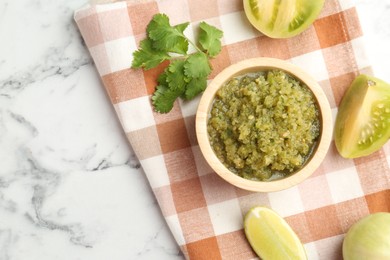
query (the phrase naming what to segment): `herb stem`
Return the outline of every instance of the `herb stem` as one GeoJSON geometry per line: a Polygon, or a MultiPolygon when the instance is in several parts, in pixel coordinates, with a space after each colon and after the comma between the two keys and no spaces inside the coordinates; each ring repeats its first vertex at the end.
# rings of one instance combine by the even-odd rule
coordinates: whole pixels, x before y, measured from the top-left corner
{"type": "Polygon", "coordinates": [[[200,48],[187,37],[185,35],[185,37],[190,44],[199,52],[203,52],[200,48]]]}
{"type": "Polygon", "coordinates": [[[187,55],[173,56],[172,56],[166,60],[174,61],[175,60],[185,60],[189,57],[188,53],[187,55]]]}

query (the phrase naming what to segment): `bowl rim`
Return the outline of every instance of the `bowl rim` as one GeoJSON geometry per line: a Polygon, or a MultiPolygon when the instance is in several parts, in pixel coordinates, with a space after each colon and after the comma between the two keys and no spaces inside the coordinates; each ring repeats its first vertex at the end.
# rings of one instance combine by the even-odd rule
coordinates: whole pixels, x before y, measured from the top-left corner
{"type": "Polygon", "coordinates": [[[269,192],[278,191],[289,188],[298,184],[310,176],[319,166],[325,158],[331,142],[333,129],[332,126],[332,117],[330,105],[325,93],[315,79],[299,67],[289,62],[279,59],[262,57],[260,58],[253,58],[244,60],[229,66],[222,71],[213,79],[204,92],[202,96],[196,113],[195,126],[196,134],[199,146],[202,153],[210,167],[222,178],[226,181],[235,186],[246,190],[260,192],[269,192]],[[261,71],[266,71],[271,69],[279,69],[284,71],[306,84],[316,98],[320,114],[321,128],[320,138],[315,151],[308,162],[298,171],[287,177],[276,180],[262,182],[245,179],[228,170],[216,156],[210,144],[207,129],[207,121],[213,98],[218,89],[226,82],[233,77],[244,74],[248,72],[261,71]]]}

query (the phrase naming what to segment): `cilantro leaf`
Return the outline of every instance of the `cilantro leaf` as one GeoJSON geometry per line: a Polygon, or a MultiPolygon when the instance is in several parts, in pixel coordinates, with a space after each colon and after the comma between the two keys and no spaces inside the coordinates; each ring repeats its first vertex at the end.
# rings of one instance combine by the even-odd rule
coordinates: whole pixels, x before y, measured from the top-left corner
{"type": "Polygon", "coordinates": [[[193,78],[188,84],[185,91],[184,95],[185,99],[189,99],[188,100],[192,99],[200,93],[206,89],[207,85],[207,77],[203,77],[201,78],[193,78]]]}
{"type": "Polygon", "coordinates": [[[172,26],[167,15],[163,14],[155,14],[147,27],[147,38],[141,42],[138,50],[133,53],[132,68],[140,68],[149,69],[157,66],[166,60],[171,62],[157,78],[158,85],[152,97],[152,103],[156,111],[162,113],[167,113],[173,108],[175,100],[179,97],[186,99],[192,99],[207,88],[207,78],[212,69],[210,64],[209,59],[215,57],[221,50],[221,39],[223,35],[222,31],[204,22],[200,22],[200,30],[198,42],[194,43],[187,38],[184,33],[189,24],[188,22],[172,26]],[[196,52],[189,55],[187,55],[189,44],[195,47],[196,52]],[[174,56],[173,53],[180,54],[174,56]]]}
{"type": "Polygon", "coordinates": [[[173,90],[179,89],[184,90],[185,86],[186,85],[188,80],[185,76],[184,71],[185,61],[183,60],[176,60],[172,62],[171,62],[167,69],[166,76],[166,82],[167,82],[170,89],[175,89],[173,90]]]}
{"type": "Polygon", "coordinates": [[[206,54],[202,52],[197,52],[193,54],[192,54],[188,57],[184,66],[184,72],[186,76],[190,78],[194,78],[205,77],[209,75],[211,71],[211,68],[206,54]]]}
{"type": "Polygon", "coordinates": [[[188,50],[188,41],[183,32],[190,23],[184,23],[173,27],[170,25],[168,16],[164,14],[157,14],[153,16],[151,21],[147,27],[147,31],[149,38],[153,40],[153,48],[163,51],[179,53],[180,54],[186,54],[188,50]]]}
{"type": "Polygon", "coordinates": [[[182,34],[183,36],[184,34],[184,32],[187,27],[188,27],[189,23],[190,22],[186,22],[186,23],[179,24],[175,26],[174,25],[175,30],[176,30],[182,34]]]}
{"type": "Polygon", "coordinates": [[[134,52],[133,55],[133,59],[131,67],[134,68],[139,68],[143,67],[147,70],[153,68],[157,66],[164,61],[170,59],[170,57],[165,51],[161,51],[153,49],[152,46],[152,41],[149,39],[145,39],[140,42],[140,49],[134,52]]]}
{"type": "MultiPolygon", "coordinates": [[[[185,38],[178,38],[178,42],[168,51],[180,54],[187,54],[189,43],[187,39],[185,38]]],[[[184,30],[188,27],[189,23],[187,22],[188,23],[184,23],[174,26],[174,28],[178,31],[184,36],[184,30]]]]}
{"type": "Polygon", "coordinates": [[[207,51],[207,52],[210,57],[214,57],[220,53],[221,49],[221,43],[220,39],[222,38],[223,34],[223,32],[215,27],[208,24],[204,22],[200,22],[199,42],[203,49],[207,51]]]}
{"type": "Polygon", "coordinates": [[[167,85],[168,81],[167,83],[167,69],[165,69],[164,72],[159,75],[157,81],[159,85],[167,85]]]}
{"type": "Polygon", "coordinates": [[[173,107],[175,101],[179,96],[183,94],[183,90],[175,90],[171,89],[166,86],[162,85],[160,85],[156,87],[156,91],[154,93],[152,97],[152,102],[156,111],[162,113],[166,113],[170,111],[173,107]]]}

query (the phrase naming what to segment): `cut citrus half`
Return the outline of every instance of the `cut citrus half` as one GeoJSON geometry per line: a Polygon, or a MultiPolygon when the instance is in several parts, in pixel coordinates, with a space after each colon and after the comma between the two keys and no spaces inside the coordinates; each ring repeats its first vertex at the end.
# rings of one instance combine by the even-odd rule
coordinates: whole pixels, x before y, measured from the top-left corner
{"type": "Polygon", "coordinates": [[[244,227],[246,236],[253,249],[260,258],[264,260],[300,260],[307,259],[306,253],[303,246],[298,237],[286,221],[271,209],[264,207],[253,207],[246,215],[244,221],[244,227]]]}

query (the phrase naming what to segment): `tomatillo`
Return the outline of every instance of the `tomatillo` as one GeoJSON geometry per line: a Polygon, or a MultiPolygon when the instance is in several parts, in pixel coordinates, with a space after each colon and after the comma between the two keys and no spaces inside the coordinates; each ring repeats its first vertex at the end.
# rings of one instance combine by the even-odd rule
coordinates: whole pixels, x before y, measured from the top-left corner
{"type": "Polygon", "coordinates": [[[254,27],[264,34],[272,38],[287,38],[295,36],[307,29],[314,21],[320,13],[324,4],[324,0],[247,0],[243,0],[244,8],[247,18],[254,27]]]}

